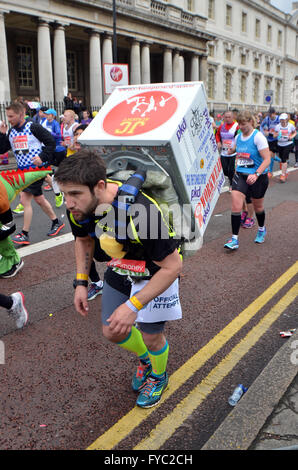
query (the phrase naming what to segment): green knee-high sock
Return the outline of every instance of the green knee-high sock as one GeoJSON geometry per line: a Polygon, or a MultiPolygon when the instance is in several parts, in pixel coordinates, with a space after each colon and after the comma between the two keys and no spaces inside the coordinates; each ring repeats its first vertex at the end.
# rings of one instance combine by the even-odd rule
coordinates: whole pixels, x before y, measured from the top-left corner
{"type": "Polygon", "coordinates": [[[167,340],[165,345],[161,350],[157,351],[148,351],[150,359],[152,366],[152,375],[159,377],[159,378],[163,376],[166,370],[168,358],[169,350],[169,346],[167,340]]]}
{"type": "Polygon", "coordinates": [[[120,347],[136,354],[140,359],[144,359],[148,358],[148,351],[146,346],[143,340],[142,334],[140,332],[137,328],[133,326],[130,333],[126,339],[121,342],[117,343],[120,347]]]}

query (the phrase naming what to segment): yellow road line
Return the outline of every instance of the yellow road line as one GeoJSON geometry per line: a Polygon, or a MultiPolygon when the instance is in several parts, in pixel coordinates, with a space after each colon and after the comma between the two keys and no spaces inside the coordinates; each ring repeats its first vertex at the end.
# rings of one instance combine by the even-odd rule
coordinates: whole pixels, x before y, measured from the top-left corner
{"type": "MultiPolygon", "coordinates": [[[[182,385],[242,328],[247,322],[253,318],[256,313],[288,283],[298,272],[298,260],[267,289],[211,340],[176,371],[171,376],[169,382],[169,388],[164,392],[161,404],[166,400],[182,385]]],[[[159,404],[152,408],[146,410],[135,407],[124,416],[116,423],[90,445],[86,450],[108,450],[112,449],[122,440],[127,436],[143,421],[154,411],[161,405],[159,404]]]]}
{"type": "Polygon", "coordinates": [[[155,450],[160,448],[174,433],[183,423],[207,397],[215,388],[231,371],[244,356],[257,342],[260,338],[277,319],[288,306],[289,304],[293,302],[298,295],[298,283],[296,283],[287,293],[262,319],[231,351],[181,402],[177,405],[173,411],[162,420],[150,434],[147,438],[143,439],[133,450],[155,450]]]}

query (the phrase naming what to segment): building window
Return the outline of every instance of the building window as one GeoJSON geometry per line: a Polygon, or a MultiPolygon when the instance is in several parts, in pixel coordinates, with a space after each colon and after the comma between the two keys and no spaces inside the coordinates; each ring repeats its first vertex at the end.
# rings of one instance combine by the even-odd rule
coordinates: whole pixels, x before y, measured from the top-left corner
{"type": "Polygon", "coordinates": [[[272,39],[272,27],[273,26],[269,25],[267,27],[267,42],[270,43],[271,43],[272,39]]]}
{"type": "Polygon", "coordinates": [[[278,39],[277,43],[278,47],[282,47],[282,32],[280,29],[278,32],[278,39]]]}
{"type": "Polygon", "coordinates": [[[241,54],[241,65],[246,65],[246,55],[245,54],[241,54]]]}
{"type": "Polygon", "coordinates": [[[232,75],[230,72],[226,72],[225,77],[225,100],[230,101],[231,99],[232,81],[232,75]]]}
{"type": "Polygon", "coordinates": [[[215,48],[214,45],[210,44],[208,45],[209,55],[210,57],[214,57],[215,52],[215,48]]]}
{"type": "Polygon", "coordinates": [[[226,61],[231,62],[232,58],[232,53],[230,49],[226,49],[225,52],[225,57],[226,61]]]}
{"type": "Polygon", "coordinates": [[[246,77],[245,75],[241,75],[240,86],[240,98],[241,102],[245,102],[246,96],[246,81],[247,83],[246,77]]]}
{"type": "Polygon", "coordinates": [[[259,58],[255,58],[254,61],[254,68],[257,69],[259,68],[259,58]]]}
{"type": "Polygon", "coordinates": [[[228,26],[232,26],[232,6],[228,5],[226,5],[226,25],[228,26]]]}
{"type": "Polygon", "coordinates": [[[77,56],[76,52],[72,51],[67,51],[67,71],[68,85],[68,89],[71,91],[77,91],[78,89],[78,84],[77,63],[77,56]]]}
{"type": "Polygon", "coordinates": [[[17,78],[19,87],[24,88],[35,88],[34,71],[33,62],[34,64],[33,57],[33,51],[31,46],[23,45],[17,45],[17,78]]]}
{"type": "Polygon", "coordinates": [[[214,19],[215,17],[215,0],[209,0],[208,5],[208,18],[210,19],[214,19]]]}
{"type": "Polygon", "coordinates": [[[279,76],[281,72],[281,67],[278,63],[276,66],[276,72],[279,76]]]}
{"type": "Polygon", "coordinates": [[[259,100],[259,86],[260,82],[259,78],[255,78],[254,83],[253,96],[254,104],[257,104],[259,100]]]}
{"type": "Polygon", "coordinates": [[[278,81],[276,84],[276,98],[275,96],[276,105],[280,105],[281,93],[281,83],[278,81]]]}
{"type": "Polygon", "coordinates": [[[256,38],[260,38],[261,32],[261,21],[258,19],[256,19],[255,28],[255,36],[256,38]]]}
{"type": "Polygon", "coordinates": [[[267,61],[266,64],[266,71],[269,72],[270,72],[271,68],[271,65],[269,61],[267,61]]]}
{"type": "Polygon", "coordinates": [[[209,69],[208,72],[208,81],[207,85],[208,91],[208,98],[210,99],[214,99],[215,91],[215,73],[213,69],[209,69]]]}
{"type": "Polygon", "coordinates": [[[187,0],[187,7],[188,11],[193,11],[193,0],[187,0]]]}
{"type": "Polygon", "coordinates": [[[247,31],[247,13],[243,12],[242,13],[242,20],[241,31],[244,33],[248,32],[247,31]]]}

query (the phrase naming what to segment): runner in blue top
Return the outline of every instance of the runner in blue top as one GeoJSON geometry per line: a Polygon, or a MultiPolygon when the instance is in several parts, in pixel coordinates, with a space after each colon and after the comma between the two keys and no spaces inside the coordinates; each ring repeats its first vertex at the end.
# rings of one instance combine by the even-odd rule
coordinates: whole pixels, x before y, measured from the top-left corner
{"type": "Polygon", "coordinates": [[[241,222],[241,212],[246,196],[250,196],[254,207],[259,227],[255,242],[262,243],[265,241],[266,231],[265,225],[264,196],[268,186],[268,167],[270,163],[270,154],[268,144],[266,138],[256,129],[254,129],[254,115],[248,111],[244,111],[239,116],[238,121],[241,132],[236,138],[236,147],[230,151],[237,151],[237,160],[236,172],[233,179],[232,186],[232,212],[231,216],[232,232],[232,238],[228,240],[224,247],[230,250],[234,250],[239,248],[238,238],[241,222]]]}

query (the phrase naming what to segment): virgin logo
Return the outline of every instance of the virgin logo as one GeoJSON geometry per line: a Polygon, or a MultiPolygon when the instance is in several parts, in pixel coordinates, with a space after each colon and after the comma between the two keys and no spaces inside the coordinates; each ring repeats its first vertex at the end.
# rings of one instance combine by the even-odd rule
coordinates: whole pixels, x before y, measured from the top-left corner
{"type": "Polygon", "coordinates": [[[110,76],[113,81],[118,82],[123,78],[123,74],[121,68],[115,66],[111,68],[110,72],[110,76]]]}
{"type": "Polygon", "coordinates": [[[170,119],[176,111],[178,104],[177,99],[168,92],[151,90],[128,98],[117,105],[107,114],[103,122],[103,127],[106,132],[115,136],[133,136],[145,133],[153,130],[159,127],[170,119]]]}

